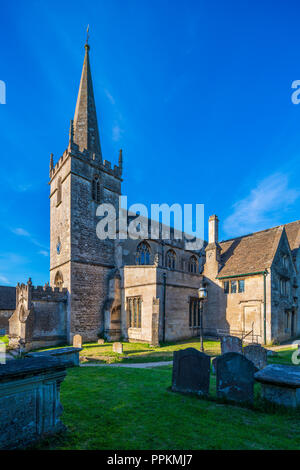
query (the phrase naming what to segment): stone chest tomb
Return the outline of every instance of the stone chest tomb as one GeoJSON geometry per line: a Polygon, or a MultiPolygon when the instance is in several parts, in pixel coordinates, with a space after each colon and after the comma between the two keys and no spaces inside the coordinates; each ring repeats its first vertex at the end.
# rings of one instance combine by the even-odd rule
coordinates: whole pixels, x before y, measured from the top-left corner
{"type": "Polygon", "coordinates": [[[295,408],[300,406],[300,370],[299,366],[291,366],[275,364],[271,364],[255,374],[255,380],[261,384],[262,390],[262,395],[265,400],[278,405],[288,407],[295,408]]]}
{"type": "Polygon", "coordinates": [[[60,386],[66,375],[66,368],[59,360],[49,357],[32,358],[10,361],[7,365],[0,365],[0,449],[7,449],[22,448],[34,443],[43,437],[65,430],[64,426],[60,419],[62,412],[62,406],[60,402],[60,386]]]}

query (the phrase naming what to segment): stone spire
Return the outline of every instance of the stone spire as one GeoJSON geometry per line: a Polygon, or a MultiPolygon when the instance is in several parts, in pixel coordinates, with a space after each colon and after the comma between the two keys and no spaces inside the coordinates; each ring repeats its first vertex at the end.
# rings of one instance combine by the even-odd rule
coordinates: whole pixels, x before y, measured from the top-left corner
{"type": "Polygon", "coordinates": [[[85,47],[85,55],[82,72],[78,96],[76,106],[73,125],[74,133],[74,143],[78,145],[81,151],[85,149],[95,154],[101,158],[102,158],[96,110],[93,89],[91,72],[89,58],[89,51],[90,47],[87,40],[85,47]]]}

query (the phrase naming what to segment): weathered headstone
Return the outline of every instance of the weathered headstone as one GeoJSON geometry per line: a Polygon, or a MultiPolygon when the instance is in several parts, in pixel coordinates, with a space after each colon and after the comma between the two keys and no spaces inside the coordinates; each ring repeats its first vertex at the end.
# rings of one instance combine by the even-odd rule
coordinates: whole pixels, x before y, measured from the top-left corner
{"type": "Polygon", "coordinates": [[[252,361],[257,369],[258,370],[260,370],[267,366],[267,350],[260,345],[258,344],[255,343],[247,345],[243,350],[243,353],[246,358],[252,361]]]}
{"type": "Polygon", "coordinates": [[[300,407],[300,370],[299,366],[292,366],[276,364],[271,364],[255,374],[255,380],[261,383],[262,397],[269,402],[282,406],[295,408],[300,407]]]}
{"type": "Polygon", "coordinates": [[[82,339],[81,335],[77,334],[75,336],[74,334],[73,341],[73,347],[80,348],[82,347],[82,339]]]}
{"type": "Polygon", "coordinates": [[[173,363],[172,388],[173,391],[187,393],[195,393],[201,395],[208,395],[209,391],[210,371],[210,357],[207,355],[193,348],[187,348],[187,349],[174,352],[173,363]]]}
{"type": "Polygon", "coordinates": [[[103,344],[105,343],[104,339],[98,339],[98,344],[104,345],[103,344]]]}
{"type": "Polygon", "coordinates": [[[230,352],[242,353],[242,341],[240,338],[233,336],[222,336],[221,339],[221,353],[224,354],[230,352]]]}
{"type": "Polygon", "coordinates": [[[230,352],[218,357],[216,361],[216,370],[217,396],[220,398],[224,398],[230,401],[241,402],[247,402],[252,403],[254,398],[254,379],[255,367],[252,361],[248,360],[244,355],[234,352],[230,352]]]}
{"type": "Polygon", "coordinates": [[[123,354],[123,344],[120,342],[114,342],[113,345],[113,352],[120,354],[123,354]]]}

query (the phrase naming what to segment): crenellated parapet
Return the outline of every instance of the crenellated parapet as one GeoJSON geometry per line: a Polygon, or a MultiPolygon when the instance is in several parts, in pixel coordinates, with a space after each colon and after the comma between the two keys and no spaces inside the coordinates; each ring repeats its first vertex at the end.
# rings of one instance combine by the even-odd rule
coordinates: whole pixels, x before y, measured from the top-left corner
{"type": "Polygon", "coordinates": [[[85,149],[82,151],[79,150],[79,146],[73,142],[64,152],[62,156],[58,160],[54,166],[53,159],[53,154],[50,155],[50,166],[49,177],[51,181],[62,166],[69,157],[73,157],[77,158],[94,166],[96,166],[99,171],[103,171],[119,179],[122,177],[123,165],[116,165],[112,168],[111,162],[107,160],[102,161],[102,157],[85,149]]]}
{"type": "Polygon", "coordinates": [[[67,288],[51,287],[48,282],[43,286],[33,286],[30,277],[27,284],[17,284],[16,289],[16,303],[17,309],[21,304],[28,310],[30,310],[33,301],[48,301],[53,302],[66,301],[67,297],[67,288]]]}

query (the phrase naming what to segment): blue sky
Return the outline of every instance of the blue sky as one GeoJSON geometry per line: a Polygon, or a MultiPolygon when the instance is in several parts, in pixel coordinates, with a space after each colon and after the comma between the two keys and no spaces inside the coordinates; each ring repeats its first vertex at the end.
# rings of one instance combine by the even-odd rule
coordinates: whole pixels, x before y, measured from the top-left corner
{"type": "Polygon", "coordinates": [[[0,133],[1,155],[0,186],[0,284],[14,285],[32,276],[34,284],[42,284],[49,279],[49,200],[48,172],[50,151],[54,153],[55,162],[67,146],[69,121],[73,116],[83,60],[86,24],[90,24],[91,61],[103,156],[116,164],[119,148],[123,148],[124,162],[123,193],[127,195],[129,203],[205,203],[205,217],[216,212],[220,220],[220,238],[224,239],[299,219],[300,199],[300,106],[291,103],[292,82],[300,78],[300,55],[299,4],[295,1],[284,2],[274,1],[149,0],[47,1],[16,1],[2,4],[0,23],[0,47],[1,53],[0,80],[5,81],[7,89],[7,105],[0,105],[0,133]]]}

